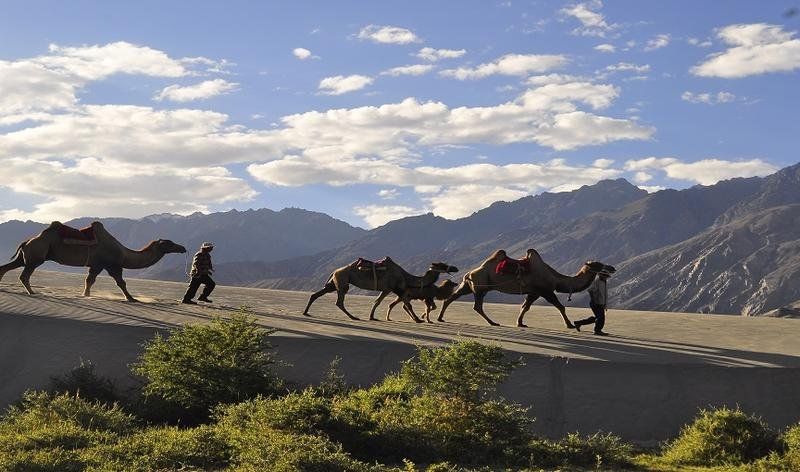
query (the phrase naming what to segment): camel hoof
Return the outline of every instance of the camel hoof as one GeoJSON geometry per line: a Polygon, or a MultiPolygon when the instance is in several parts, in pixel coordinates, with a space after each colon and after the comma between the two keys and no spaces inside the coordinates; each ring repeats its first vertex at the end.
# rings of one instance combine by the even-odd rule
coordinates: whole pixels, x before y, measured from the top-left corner
{"type": "Polygon", "coordinates": [[[424,320],[417,318],[414,319],[415,323],[424,323],[424,320]]]}
{"type": "Polygon", "coordinates": [[[377,318],[373,317],[368,318],[369,321],[378,321],[377,318]]]}
{"type": "Polygon", "coordinates": [[[129,298],[128,297],[127,302],[134,303],[138,303],[139,301],[137,299],[133,298],[129,298]]]}
{"type": "Polygon", "coordinates": [[[526,328],[529,326],[527,325],[522,323],[518,323],[517,326],[517,327],[526,328]]]}
{"type": "Polygon", "coordinates": [[[431,324],[433,323],[430,319],[426,319],[426,322],[431,324]]]}
{"type": "Polygon", "coordinates": [[[304,316],[311,317],[311,315],[309,313],[305,312],[301,314],[304,316]]]}
{"type": "Polygon", "coordinates": [[[575,325],[574,325],[571,323],[570,323],[566,325],[567,329],[576,329],[575,325]]]}
{"type": "Polygon", "coordinates": [[[437,318],[437,322],[445,323],[444,322],[446,321],[442,318],[437,318]]]}
{"type": "Polygon", "coordinates": [[[353,320],[358,321],[361,320],[357,317],[351,316],[350,319],[353,320]]]}
{"type": "Polygon", "coordinates": [[[495,322],[490,322],[488,323],[492,326],[500,326],[500,324],[495,322]]]}

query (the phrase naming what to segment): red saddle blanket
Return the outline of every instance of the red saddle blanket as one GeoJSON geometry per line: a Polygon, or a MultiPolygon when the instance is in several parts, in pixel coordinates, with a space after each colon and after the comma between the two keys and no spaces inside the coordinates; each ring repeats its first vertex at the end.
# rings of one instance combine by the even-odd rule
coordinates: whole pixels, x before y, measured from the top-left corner
{"type": "Polygon", "coordinates": [[[63,240],[72,239],[70,240],[89,241],[95,241],[94,227],[90,226],[80,229],[73,228],[62,224],[58,229],[59,237],[63,240]]]}
{"type": "Polygon", "coordinates": [[[376,270],[385,269],[387,264],[391,260],[388,256],[378,261],[373,261],[362,258],[358,258],[358,259],[355,263],[356,268],[363,270],[372,270],[374,267],[376,270]]]}
{"type": "Polygon", "coordinates": [[[528,273],[530,269],[529,268],[529,263],[528,259],[523,259],[519,260],[511,258],[504,258],[496,267],[496,273],[499,274],[512,274],[512,275],[528,273]]]}

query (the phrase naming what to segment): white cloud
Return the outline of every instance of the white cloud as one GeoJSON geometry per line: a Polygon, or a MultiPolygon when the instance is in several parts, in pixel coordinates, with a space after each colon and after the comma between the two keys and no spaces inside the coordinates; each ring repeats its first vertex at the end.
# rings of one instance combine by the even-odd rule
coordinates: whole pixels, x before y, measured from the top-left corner
{"type": "Polygon", "coordinates": [[[713,105],[713,104],[726,103],[732,102],[736,99],[735,95],[729,92],[721,91],[715,94],[711,93],[696,93],[684,91],[681,96],[682,100],[692,103],[701,103],[713,105]]]}
{"type": "Polygon", "coordinates": [[[355,214],[363,218],[369,228],[374,228],[382,225],[394,220],[411,216],[414,216],[425,213],[425,211],[406,206],[398,205],[367,205],[365,206],[357,206],[353,208],[355,214]]]}
{"type": "Polygon", "coordinates": [[[557,74],[553,73],[553,74],[530,76],[526,81],[527,84],[533,86],[538,86],[550,84],[560,84],[578,82],[588,82],[591,80],[585,77],[565,74],[557,74]]]}
{"type": "Polygon", "coordinates": [[[665,47],[669,44],[671,40],[671,36],[668,34],[658,34],[653,38],[647,41],[644,51],[650,51],[658,49],[665,47]]]}
{"type": "Polygon", "coordinates": [[[292,54],[297,58],[301,60],[305,60],[313,57],[311,51],[305,48],[304,48],[299,47],[292,50],[292,54]]]}
{"type": "Polygon", "coordinates": [[[525,76],[531,73],[539,73],[562,67],[569,61],[565,56],[561,55],[507,54],[490,63],[482,64],[474,68],[460,67],[462,68],[444,70],[440,72],[440,75],[455,78],[459,80],[478,79],[493,75],[525,76]]]}
{"type": "Polygon", "coordinates": [[[188,86],[172,85],[165,88],[157,95],[153,99],[159,101],[167,100],[175,102],[184,102],[207,99],[218,95],[225,94],[238,89],[238,83],[229,82],[223,79],[215,79],[188,86]]]}
{"type": "Polygon", "coordinates": [[[640,185],[637,187],[648,192],[649,193],[654,193],[663,190],[667,187],[659,186],[654,186],[640,185]]]}
{"type": "Polygon", "coordinates": [[[454,50],[450,49],[436,49],[429,47],[425,47],[420,49],[416,56],[421,59],[426,61],[435,62],[442,59],[458,58],[462,56],[466,53],[465,49],[454,50]]]}
{"type": "Polygon", "coordinates": [[[697,38],[696,38],[691,37],[687,39],[687,42],[691,45],[699,47],[706,48],[712,46],[713,43],[709,40],[701,40],[697,38]]]}
{"type": "Polygon", "coordinates": [[[642,65],[624,62],[621,62],[607,66],[603,69],[596,72],[596,77],[601,80],[607,79],[610,76],[617,73],[631,73],[636,74],[635,77],[639,79],[646,79],[646,75],[651,69],[650,64],[642,64],[642,65]]]}
{"type": "Polygon", "coordinates": [[[593,163],[594,168],[595,167],[604,169],[609,167],[615,162],[613,159],[601,158],[600,159],[596,159],[593,163]]]}
{"type": "Polygon", "coordinates": [[[428,64],[418,64],[414,65],[395,67],[382,72],[381,71],[381,75],[398,76],[405,75],[409,75],[416,76],[423,75],[431,71],[435,66],[428,64]]]}
{"type": "Polygon", "coordinates": [[[398,197],[399,193],[397,189],[383,189],[378,192],[378,196],[382,199],[387,200],[392,200],[398,197]]]}
{"type": "Polygon", "coordinates": [[[411,30],[404,28],[393,26],[386,26],[370,25],[361,29],[357,37],[363,40],[370,40],[377,43],[392,44],[405,44],[419,42],[421,41],[411,30]]]}
{"type": "Polygon", "coordinates": [[[607,53],[613,53],[617,50],[615,46],[611,44],[605,43],[606,44],[601,44],[594,47],[594,49],[600,52],[607,53]]]}
{"type": "Polygon", "coordinates": [[[642,171],[637,171],[639,172],[636,172],[633,178],[634,182],[635,182],[639,184],[643,184],[651,180],[652,180],[653,176],[650,174],[646,172],[642,171]]]}
{"type": "Polygon", "coordinates": [[[361,75],[356,75],[344,76],[340,75],[338,76],[328,77],[321,80],[318,87],[321,93],[329,95],[339,95],[359,90],[373,83],[374,79],[370,77],[361,75]]]}
{"type": "Polygon", "coordinates": [[[170,58],[166,53],[148,47],[140,46],[125,42],[118,42],[101,45],[73,47],[67,47],[51,44],[49,48],[50,54],[32,59],[32,61],[41,64],[49,69],[57,71],[89,81],[99,80],[118,73],[134,74],[164,77],[179,77],[187,75],[188,71],[179,60],[170,58]]]}
{"type": "Polygon", "coordinates": [[[577,34],[587,36],[592,36],[603,37],[608,33],[618,27],[616,24],[611,24],[607,23],[604,17],[599,11],[603,5],[600,0],[587,1],[589,2],[580,3],[566,7],[560,10],[561,14],[573,17],[580,21],[582,25],[573,30],[573,34],[577,34]]]}
{"type": "Polygon", "coordinates": [[[651,157],[637,160],[630,160],[625,163],[625,170],[633,171],[659,170],[665,172],[667,176],[674,179],[690,181],[705,185],[711,185],[720,181],[736,177],[745,177],[762,176],[774,173],[778,168],[760,159],[734,161],[717,159],[706,159],[688,163],[683,162],[675,158],[659,158],[651,157]]]}
{"type": "Polygon", "coordinates": [[[796,33],[784,31],[781,26],[762,23],[754,24],[736,24],[725,27],[717,31],[718,37],[730,47],[726,51],[709,55],[706,61],[691,68],[693,74],[706,77],[737,78],[767,73],[791,71],[800,68],[800,40],[794,38],[796,33]]]}

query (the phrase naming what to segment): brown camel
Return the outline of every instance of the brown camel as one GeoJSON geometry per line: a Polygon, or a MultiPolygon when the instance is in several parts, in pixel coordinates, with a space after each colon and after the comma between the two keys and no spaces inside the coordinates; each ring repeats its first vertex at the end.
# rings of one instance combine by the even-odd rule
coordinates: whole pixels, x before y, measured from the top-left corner
{"type": "Polygon", "coordinates": [[[89,296],[91,288],[100,272],[104,269],[114,279],[129,302],[137,301],[128,291],[122,275],[123,269],[139,269],[151,266],[160,260],[165,254],[187,252],[184,247],[171,241],[161,239],[153,241],[139,251],[128,249],[107,232],[100,222],[94,221],[91,226],[96,241],[68,245],[64,241],[64,229],[74,231],[59,222],[54,222],[38,235],[21,243],[11,262],[0,267],[0,281],[7,271],[24,267],[19,279],[29,294],[35,294],[30,285],[30,277],[36,268],[49,259],[63,265],[90,267],[85,282],[84,296],[89,296]]]}
{"type": "Polygon", "coordinates": [[[327,293],[337,292],[337,299],[336,306],[347,315],[350,319],[357,320],[358,318],[349,313],[344,304],[344,299],[350,284],[365,290],[382,292],[373,303],[369,319],[375,320],[374,314],[377,307],[383,299],[390,293],[394,293],[402,299],[406,310],[415,322],[424,322],[417,317],[410,304],[410,297],[406,289],[410,287],[423,287],[434,283],[441,273],[458,272],[457,268],[441,262],[434,262],[423,276],[415,276],[407,272],[387,256],[380,264],[360,260],[335,270],[331,275],[323,288],[311,295],[302,315],[311,316],[308,312],[310,307],[316,299],[327,293]]]}
{"type": "Polygon", "coordinates": [[[496,273],[496,267],[506,256],[503,250],[497,251],[477,268],[466,274],[462,282],[455,291],[443,304],[438,321],[444,321],[444,313],[451,302],[466,294],[473,293],[475,299],[473,309],[491,325],[498,325],[483,312],[483,301],[487,292],[494,290],[509,294],[525,294],[526,298],[521,308],[516,326],[526,327],[523,320],[525,314],[536,299],[542,297],[558,309],[567,327],[574,328],[567,316],[564,305],[558,299],[555,292],[573,294],[587,289],[599,272],[615,273],[616,269],[612,266],[594,261],[587,261],[573,277],[561,274],[544,262],[538,252],[533,249],[529,249],[523,263],[527,264],[529,270],[515,274],[496,273]]]}
{"type": "MultiPolygon", "coordinates": [[[[421,288],[413,287],[408,289],[409,295],[412,300],[423,300],[426,306],[426,310],[423,318],[429,323],[431,323],[430,316],[430,312],[436,309],[436,305],[434,300],[444,300],[451,296],[458,284],[449,279],[442,282],[439,286],[433,285],[425,286],[421,288]]],[[[389,306],[386,313],[386,320],[390,321],[390,314],[392,310],[398,303],[402,302],[402,298],[398,296],[389,306]]]]}

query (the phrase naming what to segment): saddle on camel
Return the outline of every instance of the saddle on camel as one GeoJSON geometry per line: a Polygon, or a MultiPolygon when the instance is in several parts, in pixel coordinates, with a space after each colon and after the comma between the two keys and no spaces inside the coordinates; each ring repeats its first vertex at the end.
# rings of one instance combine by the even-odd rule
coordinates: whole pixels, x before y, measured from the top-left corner
{"type": "Polygon", "coordinates": [[[64,244],[73,245],[91,246],[97,244],[97,239],[93,225],[78,229],[63,224],[57,225],[57,233],[64,244]]]}
{"type": "Polygon", "coordinates": [[[355,269],[364,272],[371,272],[373,279],[373,285],[377,290],[379,273],[386,272],[388,266],[392,261],[389,256],[386,256],[382,259],[377,261],[373,261],[360,257],[351,264],[355,269]]]}

